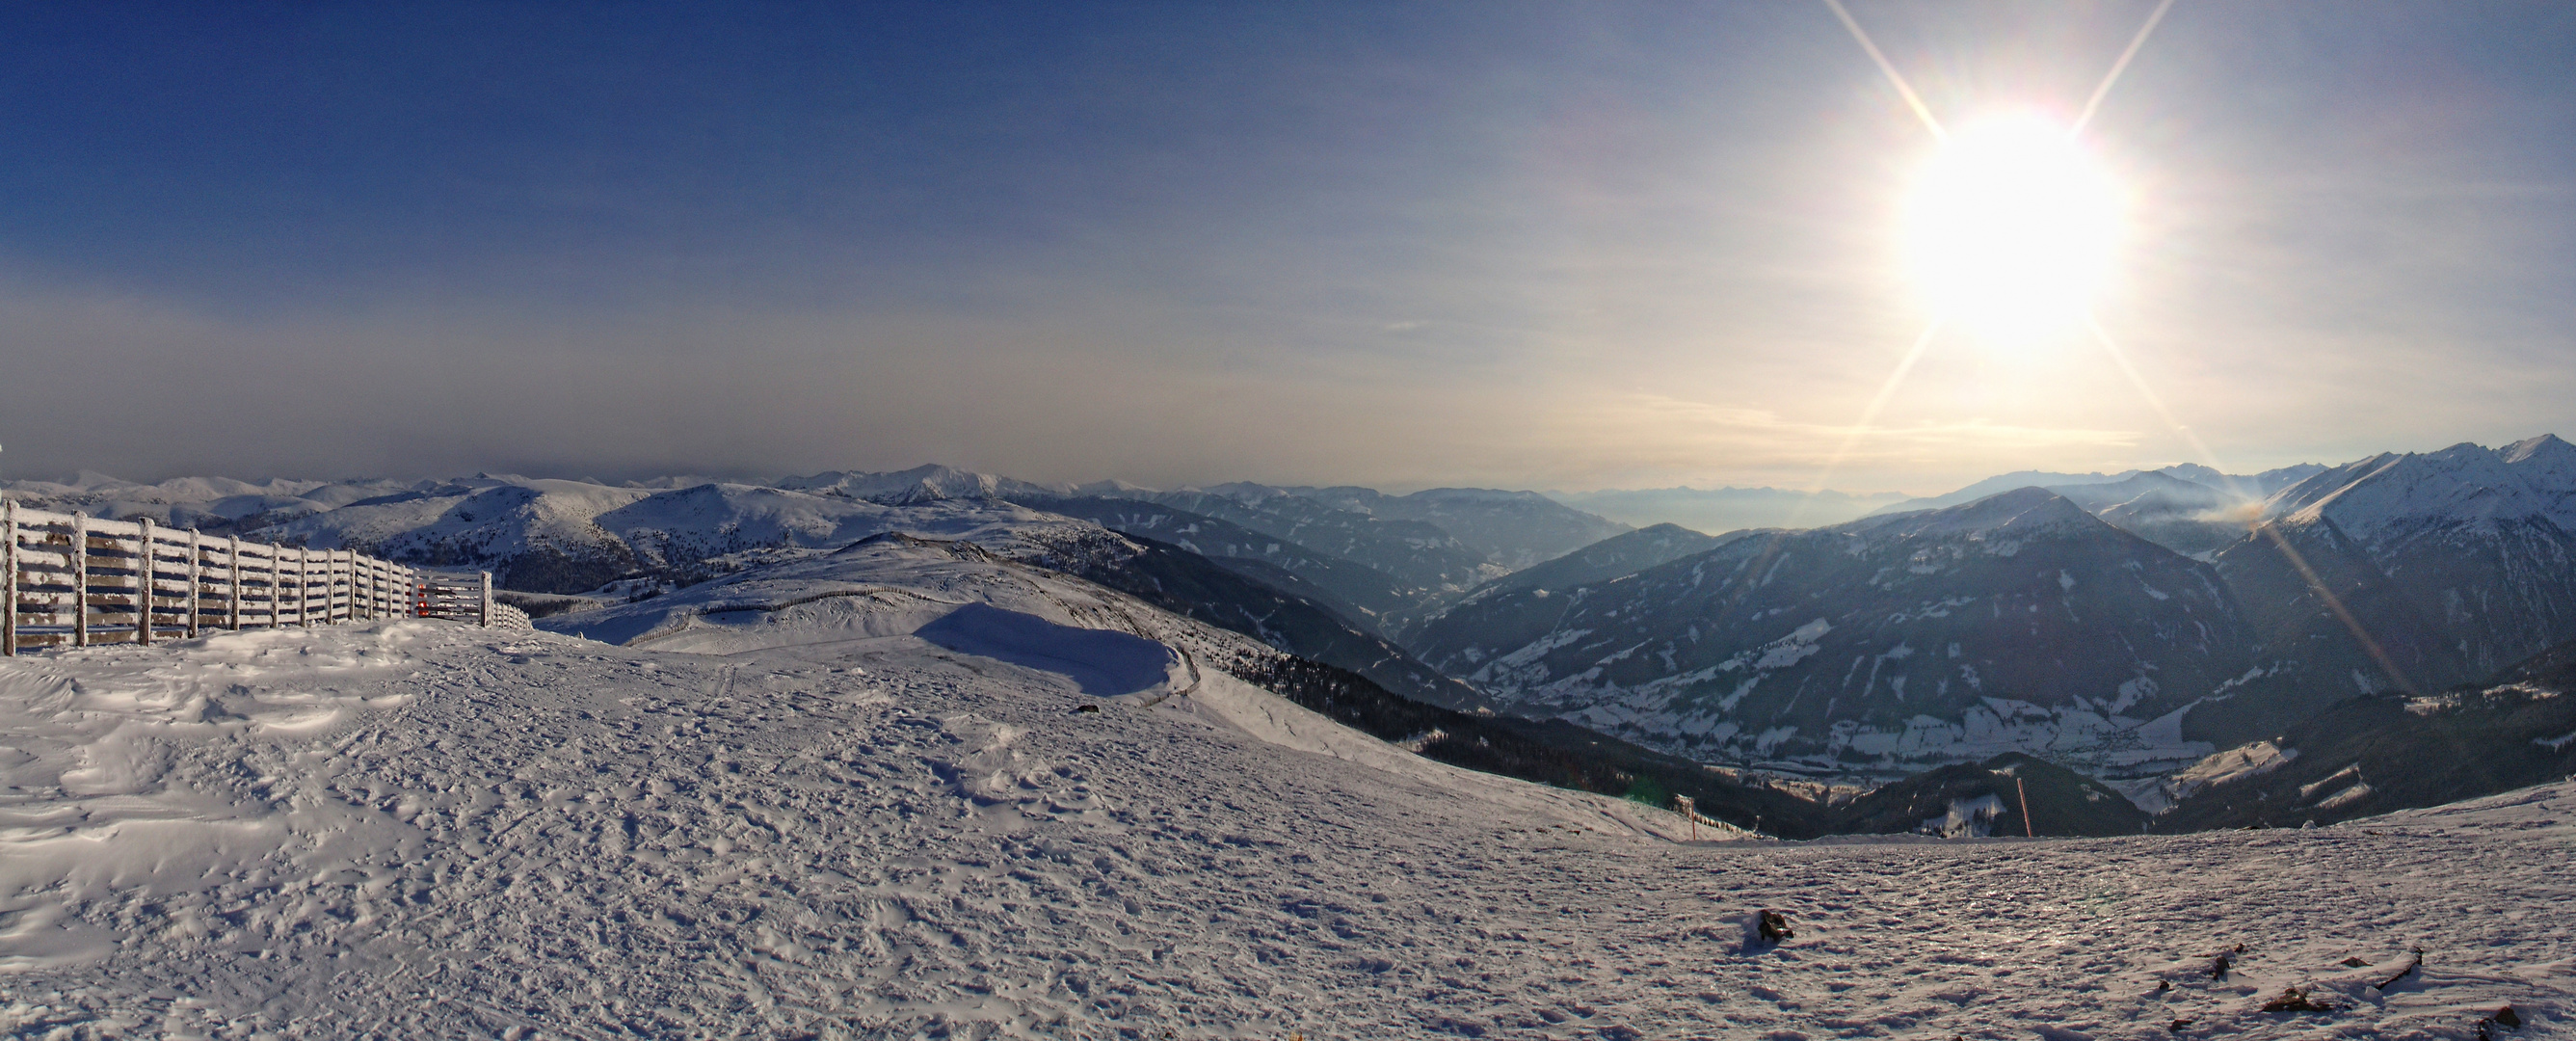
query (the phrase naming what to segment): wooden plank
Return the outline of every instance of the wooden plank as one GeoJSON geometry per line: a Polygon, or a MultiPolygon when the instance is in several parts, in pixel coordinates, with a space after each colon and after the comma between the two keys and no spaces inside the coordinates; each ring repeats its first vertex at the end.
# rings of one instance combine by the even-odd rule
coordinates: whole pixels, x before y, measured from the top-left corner
{"type": "Polygon", "coordinates": [[[65,598],[57,594],[30,594],[21,589],[16,602],[20,634],[23,638],[30,629],[67,627],[70,623],[69,616],[65,610],[65,598]]]}
{"type": "Polygon", "coordinates": [[[119,521],[102,518],[89,517],[84,518],[87,530],[95,537],[120,540],[134,538],[141,533],[141,525],[136,522],[119,521]]]}

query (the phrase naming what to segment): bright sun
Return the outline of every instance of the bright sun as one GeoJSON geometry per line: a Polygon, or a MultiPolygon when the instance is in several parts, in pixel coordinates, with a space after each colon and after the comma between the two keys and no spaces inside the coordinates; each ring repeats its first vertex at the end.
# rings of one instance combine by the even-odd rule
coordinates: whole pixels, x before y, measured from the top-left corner
{"type": "Polygon", "coordinates": [[[2065,129],[2028,115],[1979,122],[1952,134],[1918,179],[1907,213],[1907,246],[1914,275],[1930,307],[1941,317],[1999,341],[2024,341],[2082,322],[2107,276],[2121,221],[2121,197],[2115,185],[2065,129]]]}

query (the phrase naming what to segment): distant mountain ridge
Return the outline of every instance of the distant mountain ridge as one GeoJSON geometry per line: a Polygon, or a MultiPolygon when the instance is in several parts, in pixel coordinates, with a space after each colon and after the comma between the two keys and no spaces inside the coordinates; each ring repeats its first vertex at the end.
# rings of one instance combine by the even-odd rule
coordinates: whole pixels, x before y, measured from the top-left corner
{"type": "Polygon", "coordinates": [[[2273,736],[2347,698],[2442,691],[2576,638],[2576,446],[2546,434],[2494,449],[2470,445],[2232,477],[2191,465],[2109,474],[2012,474],[1977,484],[2061,480],[2054,492],[2023,486],[1948,507],[1893,511],[1821,529],[1700,532],[1672,524],[1636,530],[1537,493],[1448,488],[1395,496],[1363,488],[1231,484],[1163,492],[1112,482],[1050,485],[931,465],[892,473],[828,472],[765,484],[677,479],[611,484],[496,474],[418,482],[180,479],[145,485],[88,473],[69,481],[0,483],[11,501],[318,546],[359,546],[418,563],[493,569],[508,588],[565,593],[616,587],[620,596],[826,551],[888,530],[937,539],[995,525],[1062,523],[1123,532],[1138,549],[1097,579],[1169,596],[1171,609],[1249,629],[1424,699],[1464,705],[1474,698],[1596,726],[1665,752],[1820,773],[1874,775],[2022,750],[2133,780],[2218,748],[2273,736]]]}
{"type": "Polygon", "coordinates": [[[1557,501],[1626,524],[1643,527],[1667,523],[1712,534],[1758,528],[1825,526],[1849,521],[1907,497],[1899,493],[1852,494],[1833,490],[1810,492],[1765,487],[1700,489],[1683,486],[1653,489],[1612,489],[1581,492],[1550,491],[1544,494],[1557,501]]]}
{"type": "Polygon", "coordinates": [[[120,517],[149,516],[162,523],[317,548],[354,548],[429,567],[488,568],[505,591],[552,595],[547,611],[568,611],[839,548],[887,533],[929,538],[1006,537],[1056,524],[1133,533],[1111,564],[1091,559],[1061,566],[1193,617],[1252,634],[1284,650],[1359,673],[1406,696],[1452,707],[1479,707],[1477,692],[1418,663],[1385,636],[1406,619],[1507,569],[1494,559],[1532,560],[1624,528],[1531,494],[1453,488],[1396,497],[1356,488],[1289,490],[1238,484],[1221,492],[1150,492],[1125,483],[1039,484],[937,465],[887,473],[829,472],[764,484],[662,480],[621,484],[486,474],[444,481],[267,482],[185,479],[144,486],[91,473],[73,482],[21,482],[0,488],[15,502],[120,517]],[[1204,505],[1228,520],[1139,499],[1105,499],[1090,493],[1144,496],[1204,505]],[[1433,516],[1475,534],[1472,546],[1419,516],[1433,516]],[[1301,546],[1299,536],[1326,541],[1329,552],[1301,546]]]}
{"type": "Polygon", "coordinates": [[[1663,750],[1733,763],[1777,762],[1815,771],[1894,772],[1909,762],[1953,761],[2017,748],[2136,778],[2172,768],[2177,757],[2272,734],[2355,694],[2401,694],[2465,682],[2576,636],[2576,446],[2546,434],[2495,449],[2466,444],[2430,453],[2388,453],[2336,467],[2300,466],[2234,479],[2195,466],[2095,475],[2015,474],[1970,486],[1977,490],[2018,480],[2080,478],[2053,491],[2029,485],[1946,507],[1894,511],[1818,532],[1766,532],[1619,575],[1587,570],[1574,582],[1541,579],[1613,543],[1487,585],[1406,631],[1416,654],[1526,712],[1560,716],[1663,750]],[[2070,597],[2124,594],[2090,603],[2053,601],[2036,572],[1943,570],[1942,538],[2014,548],[2013,567],[2040,559],[2008,531],[2043,516],[2055,530],[2085,533],[2099,553],[2061,549],[2060,583],[2070,597]],[[1955,699],[1966,673],[1937,679],[1953,646],[1963,662],[1985,656],[2042,670],[2010,677],[1999,667],[1977,665],[1976,705],[1955,699]],[[2153,636],[2112,629],[2033,625],[2114,617],[2149,622],[2153,636]],[[1930,555],[1897,568],[1886,539],[1911,540],[1930,555]],[[1819,567],[1831,539],[1842,539],[1843,564],[1819,567]],[[1957,625],[1960,639],[1916,636],[1957,625]],[[2105,663],[2126,663],[2127,678],[2101,672],[2105,663]],[[2238,495],[2247,486],[2272,489],[2259,500],[2238,495]],[[1902,710],[1887,682],[1903,679],[1902,710]]]}
{"type": "Polygon", "coordinates": [[[2274,729],[2350,694],[2435,689],[2473,680],[2576,637],[2576,447],[2550,434],[2493,449],[2465,443],[2429,453],[2386,453],[2322,471],[2275,494],[2262,505],[2263,527],[2214,558],[2232,585],[2245,589],[2250,619],[2264,634],[2266,661],[2206,717],[2238,719],[2237,728],[2274,729]]]}
{"type": "Polygon", "coordinates": [[[1344,486],[1325,488],[1280,488],[1284,492],[1340,509],[1386,519],[1417,521],[1435,525],[1494,564],[1515,571],[1546,561],[1626,531],[1631,527],[1576,509],[1536,492],[1467,488],[1435,488],[1396,497],[1361,487],[1344,486]]]}
{"type": "Polygon", "coordinates": [[[1535,588],[1476,598],[1424,623],[1409,639],[1416,654],[1524,712],[1557,716],[1651,747],[1704,759],[1863,764],[1901,773],[1908,764],[2039,748],[2071,750],[2125,741],[2140,762],[2193,760],[2211,747],[2186,743],[2172,726],[2148,726],[2240,670],[2251,636],[2212,568],[2115,529],[2057,494],[2030,487],[1951,508],[1865,519],[1826,529],[1759,533],[1637,572],[1560,591],[1535,588]]]}
{"type": "Polygon", "coordinates": [[[2228,475],[2200,464],[2180,464],[2160,469],[2081,474],[2038,471],[2021,471],[1988,478],[1943,495],[1907,499],[1878,508],[1875,516],[1958,505],[1998,493],[2024,487],[2043,487],[2094,509],[2102,508],[2112,493],[2106,490],[2086,492],[2077,490],[2120,484],[2151,475],[2196,485],[2241,501],[2258,501],[2328,468],[2320,464],[2300,464],[2251,475],[2228,475]]]}

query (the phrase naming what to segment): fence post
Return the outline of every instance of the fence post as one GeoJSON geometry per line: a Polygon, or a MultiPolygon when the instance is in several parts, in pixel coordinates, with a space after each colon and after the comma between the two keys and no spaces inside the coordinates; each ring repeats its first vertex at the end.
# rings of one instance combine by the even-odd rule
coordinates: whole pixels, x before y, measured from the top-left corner
{"type": "Polygon", "coordinates": [[[297,623],[298,627],[310,627],[310,557],[309,548],[298,546],[296,550],[298,557],[298,568],[297,623]]]}
{"type": "Polygon", "coordinates": [[[227,536],[229,578],[228,587],[228,629],[237,632],[242,629],[242,572],[240,554],[241,543],[237,534],[227,536]]]}
{"type": "Polygon", "coordinates": [[[88,518],[84,512],[74,511],[73,516],[70,561],[74,591],[74,647],[85,647],[89,646],[88,601],[88,518]]]}
{"type": "Polygon", "coordinates": [[[152,642],[152,589],[156,560],[153,545],[153,523],[148,517],[139,517],[138,522],[138,558],[136,568],[136,639],[139,644],[149,646],[152,642]]]}
{"type": "Polygon", "coordinates": [[[493,598],[492,575],[489,571],[480,572],[480,603],[478,619],[478,625],[486,627],[491,626],[493,598]]]}
{"type": "Polygon", "coordinates": [[[16,655],[18,617],[18,569],[17,554],[18,532],[15,501],[0,500],[0,656],[16,655]]]}
{"type": "Polygon", "coordinates": [[[203,597],[202,580],[201,535],[193,525],[188,531],[188,590],[186,605],[185,635],[192,639],[199,635],[200,619],[203,597]]]}

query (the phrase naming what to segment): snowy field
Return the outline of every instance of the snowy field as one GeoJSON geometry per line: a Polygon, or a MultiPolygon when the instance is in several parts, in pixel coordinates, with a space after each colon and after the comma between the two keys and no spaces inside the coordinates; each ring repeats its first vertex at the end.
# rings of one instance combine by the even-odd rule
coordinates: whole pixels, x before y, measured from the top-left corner
{"type": "Polygon", "coordinates": [[[2522,1024],[2495,1037],[2576,1036],[2576,790],[2564,785],[2326,829],[2107,840],[1688,843],[1672,815],[1421,762],[1216,674],[1168,667],[1122,634],[1069,640],[990,607],[929,636],[872,634],[715,654],[621,647],[557,635],[408,621],[0,660],[0,1028],[12,1037],[978,1037],[1124,1038],[2477,1037],[2477,1021],[2510,1004],[2522,1024]],[[1752,911],[1784,910],[1797,936],[1774,947],[1747,941],[1752,911]],[[2289,987],[2333,1011],[2260,1012],[2289,987]]]}

